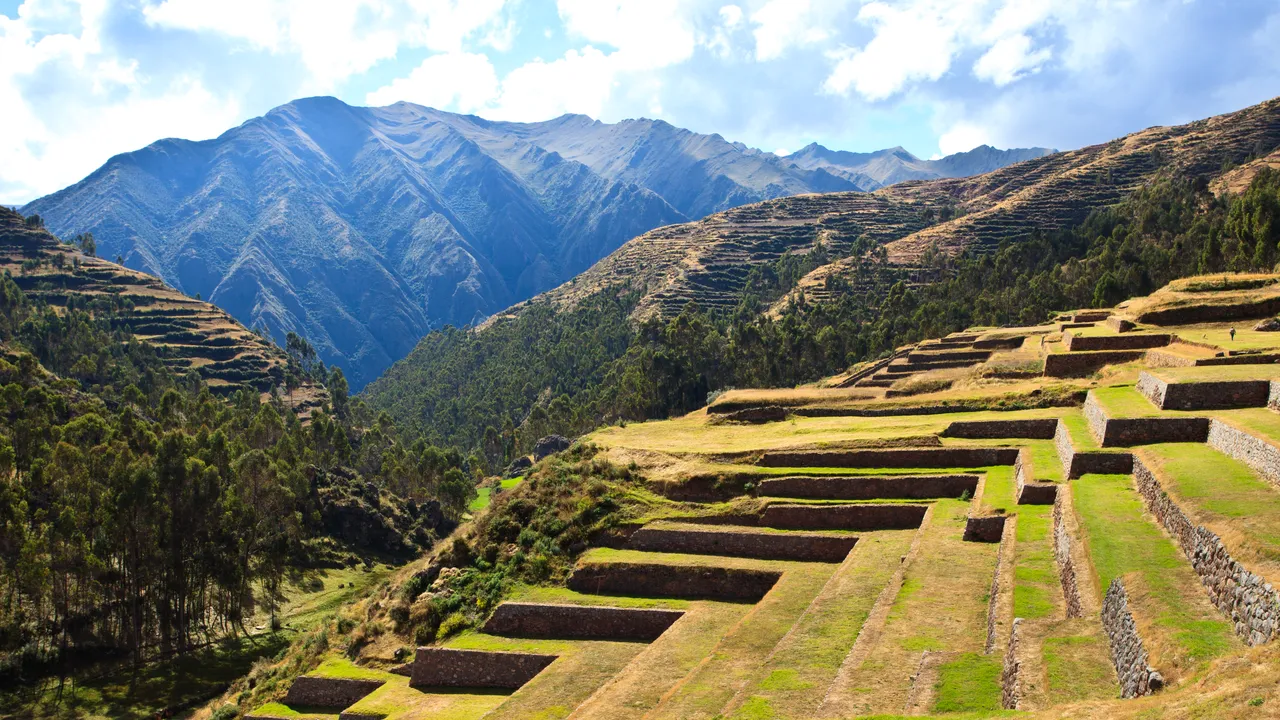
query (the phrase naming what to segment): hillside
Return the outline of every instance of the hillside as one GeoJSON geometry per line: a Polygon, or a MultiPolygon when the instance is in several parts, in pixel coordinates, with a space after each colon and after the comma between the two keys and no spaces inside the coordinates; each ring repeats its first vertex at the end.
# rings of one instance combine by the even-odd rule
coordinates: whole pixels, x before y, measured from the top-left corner
{"type": "Polygon", "coordinates": [[[810,169],[823,169],[856,182],[868,177],[877,185],[873,189],[911,180],[964,177],[988,173],[1006,166],[1052,154],[1054,150],[1039,148],[1001,150],[985,145],[963,152],[931,160],[920,159],[901,147],[897,147],[870,153],[834,151],[814,143],[786,156],[786,160],[800,167],[810,169]]]}
{"type": "Polygon", "coordinates": [[[263,720],[311,712],[387,718],[839,718],[904,716],[1165,719],[1275,717],[1280,699],[1280,534],[1280,331],[1280,275],[1223,273],[1187,278],[1105,309],[1059,309],[1030,327],[976,327],[900,347],[893,355],[802,388],[733,390],[683,417],[600,428],[540,464],[441,547],[343,611],[326,628],[298,642],[278,664],[259,667],[210,707],[263,720]]]}
{"type": "Polygon", "coordinates": [[[158,277],[184,293],[205,298],[251,328],[265,327],[279,341],[291,330],[309,339],[326,363],[341,365],[357,390],[410,351],[425,333],[446,324],[463,326],[565,282],[634,237],[656,227],[684,222],[736,206],[787,195],[880,187],[877,180],[800,167],[778,156],[648,119],[608,124],[575,114],[540,123],[499,123],[404,103],[380,108],[351,107],[333,98],[306,98],[284,105],[206,142],[164,139],[140,150],[117,156],[79,183],[27,205],[24,214],[40,214],[57,235],[93,232],[103,256],[158,277]]]}
{"type": "Polygon", "coordinates": [[[973,326],[1034,323],[1059,306],[1111,305],[1127,296],[1145,294],[1182,276],[1223,271],[1270,270],[1280,258],[1280,176],[1266,164],[1280,142],[1280,104],[1275,101],[1182,128],[1148,130],[1115,143],[1025,162],[976,179],[908,183],[873,193],[806,195],[733,209],[694,223],[658,229],[636,239],[571,282],[496,317],[474,332],[433,333],[364,392],[369,403],[436,441],[478,448],[501,436],[524,448],[547,432],[576,435],[605,423],[660,418],[701,407],[709,394],[733,387],[794,386],[840,372],[854,363],[890,354],[904,343],[973,326]],[[953,238],[952,251],[904,257],[902,249],[926,233],[953,238]],[[1233,191],[1219,194],[1217,176],[1229,179],[1233,191]]]}
{"type": "Polygon", "coordinates": [[[644,287],[636,313],[673,316],[691,299],[705,308],[729,308],[735,305],[752,267],[774,262],[785,253],[806,253],[820,241],[832,254],[849,256],[813,270],[799,285],[808,299],[825,299],[829,278],[847,278],[869,248],[884,246],[891,266],[909,271],[920,266],[922,257],[931,246],[951,254],[967,249],[987,251],[1036,231],[1065,230],[1083,221],[1093,210],[1113,204],[1161,173],[1211,179],[1230,163],[1240,163],[1252,155],[1266,155],[1280,144],[1280,100],[1274,100],[1239,111],[1181,126],[1152,128],[1107,143],[1033,159],[975,177],[903,183],[868,194],[835,193],[773,200],[712,215],[698,222],[661,228],[630,241],[573,281],[542,296],[555,305],[570,304],[605,287],[644,287]]]}
{"type": "MultiPolygon", "coordinates": [[[[176,372],[194,371],[218,394],[227,395],[243,388],[264,394],[284,385],[288,358],[279,347],[251,332],[218,307],[176,291],[157,278],[81,252],[77,247],[62,243],[42,227],[28,226],[20,214],[0,207],[0,272],[8,272],[17,286],[34,299],[58,307],[88,307],[100,303],[111,309],[114,326],[154,346],[166,365],[176,372]]],[[[294,404],[303,414],[328,400],[323,388],[309,381],[295,391],[294,404]]]]}

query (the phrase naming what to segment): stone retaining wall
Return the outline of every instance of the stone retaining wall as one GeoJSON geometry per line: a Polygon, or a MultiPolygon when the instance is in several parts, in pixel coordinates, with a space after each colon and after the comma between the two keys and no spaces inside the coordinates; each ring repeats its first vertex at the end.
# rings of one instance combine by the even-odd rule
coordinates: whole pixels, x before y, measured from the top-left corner
{"type": "Polygon", "coordinates": [[[1132,321],[1115,316],[1111,316],[1106,319],[1105,323],[1109,328],[1118,333],[1124,333],[1131,332],[1137,326],[1132,321]]]}
{"type": "Polygon", "coordinates": [[[1243,463],[1256,471],[1271,483],[1280,486],[1280,449],[1264,440],[1215,418],[1210,424],[1207,442],[1210,447],[1243,463]]]}
{"type": "Polygon", "coordinates": [[[1008,518],[1004,515],[994,515],[990,516],[968,516],[963,536],[963,540],[973,542],[982,542],[993,543],[1001,541],[1005,523],[1008,518]]]}
{"type": "Polygon", "coordinates": [[[1020,632],[1022,618],[1014,618],[1008,644],[1004,657],[1001,678],[1002,695],[1001,700],[1003,709],[1014,710],[1018,709],[1022,694],[1020,679],[1020,663],[1017,658],[1019,650],[1020,632]]]}
{"type": "Polygon", "coordinates": [[[918,350],[907,354],[907,363],[927,363],[943,361],[967,361],[972,363],[983,362],[989,359],[992,353],[984,350],[954,350],[926,351],[918,350]]]}
{"type": "Polygon", "coordinates": [[[354,704],[383,685],[385,681],[311,676],[304,675],[295,679],[284,699],[285,704],[296,706],[307,706],[327,708],[345,708],[354,704]]]}
{"type": "Polygon", "coordinates": [[[1225,381],[1171,383],[1143,371],[1135,388],[1162,410],[1192,410],[1261,407],[1267,406],[1272,394],[1272,382],[1265,380],[1225,381]]]}
{"type": "Polygon", "coordinates": [[[587,563],[576,568],[568,580],[568,587],[574,591],[595,594],[612,594],[654,597],[697,598],[757,602],[770,590],[780,577],[780,572],[748,569],[707,566],[682,566],[651,563],[587,563]]]}
{"type": "Polygon", "coordinates": [[[1049,353],[1045,358],[1044,375],[1050,377],[1071,377],[1087,375],[1107,365],[1129,362],[1141,359],[1145,354],[1146,350],[1113,350],[1109,351],[1049,353]]]}
{"type": "Polygon", "coordinates": [[[713,555],[762,559],[819,562],[842,562],[857,542],[857,537],[806,533],[773,533],[734,531],[695,530],[645,527],[634,533],[627,544],[627,548],[642,551],[713,555]]]}
{"type": "Polygon", "coordinates": [[[1128,334],[1108,336],[1085,336],[1067,333],[1065,337],[1065,346],[1069,352],[1092,351],[1144,350],[1169,345],[1173,338],[1171,334],[1128,334]]]}
{"type": "Polygon", "coordinates": [[[802,498],[859,500],[870,499],[909,499],[958,498],[966,492],[975,493],[980,477],[975,474],[942,474],[938,475],[910,475],[896,476],[888,475],[843,477],[799,476],[767,479],[760,482],[759,491],[762,496],[802,498]]]}
{"type": "Polygon", "coordinates": [[[973,349],[998,350],[1012,350],[1021,347],[1027,336],[1024,335],[1001,338],[981,339],[972,343],[973,349]]]}
{"type": "Polygon", "coordinates": [[[1232,558],[1218,536],[1203,526],[1196,526],[1165,492],[1158,479],[1142,462],[1135,460],[1134,469],[1135,481],[1149,511],[1175,540],[1189,560],[1215,606],[1232,620],[1235,632],[1251,646],[1268,642],[1280,629],[1280,595],[1261,577],[1249,571],[1232,558]]]}
{"type": "Polygon", "coordinates": [[[1050,418],[1048,419],[1011,420],[966,421],[951,422],[941,434],[943,436],[970,439],[993,439],[1008,438],[1053,439],[1058,420],[1050,418]]]}
{"type": "Polygon", "coordinates": [[[928,506],[923,504],[847,505],[828,505],[776,504],[767,506],[761,515],[760,525],[782,529],[839,529],[863,531],[897,529],[915,529],[921,525],[928,506]]]}
{"type": "Polygon", "coordinates": [[[1026,505],[1052,504],[1057,496],[1057,486],[1052,483],[1035,482],[1034,477],[1034,468],[1030,451],[1024,448],[1020,450],[1015,464],[1016,498],[1017,505],[1026,505]]]}
{"type": "Polygon", "coordinates": [[[1183,325],[1212,322],[1259,318],[1280,313],[1280,298],[1274,297],[1253,302],[1224,305],[1208,305],[1181,307],[1150,311],[1139,315],[1136,320],[1141,323],[1160,325],[1183,325]]]}
{"type": "Polygon", "coordinates": [[[1129,698],[1148,695],[1162,688],[1164,681],[1160,673],[1148,664],[1148,656],[1129,608],[1127,594],[1121,581],[1114,578],[1107,591],[1102,606],[1101,619],[1104,630],[1107,634],[1113,663],[1120,683],[1122,697],[1129,698]]]}
{"type": "Polygon", "coordinates": [[[1176,354],[1172,352],[1168,352],[1164,349],[1153,349],[1148,351],[1143,362],[1147,367],[1158,368],[1192,367],[1197,365],[1196,359],[1194,358],[1176,354]]]}
{"type": "Polygon", "coordinates": [[[510,637],[566,639],[583,640],[592,639],[653,642],[685,613],[678,610],[587,606],[533,603],[505,602],[498,606],[483,628],[484,633],[510,637]]]}
{"type": "Polygon", "coordinates": [[[1132,457],[1130,453],[1076,452],[1070,438],[1070,434],[1065,423],[1060,422],[1054,438],[1059,457],[1063,465],[1066,476],[1070,479],[1078,478],[1086,474],[1130,474],[1132,470],[1132,457]]]}
{"type": "Polygon", "coordinates": [[[410,687],[498,688],[516,690],[532,679],[555,660],[558,656],[528,653],[463,650],[434,647],[418,647],[411,669],[410,687]]]}
{"type": "Polygon", "coordinates": [[[1082,616],[1082,608],[1077,576],[1071,553],[1071,541],[1064,515],[1064,504],[1060,495],[1055,502],[1053,512],[1054,555],[1058,565],[1061,584],[1063,589],[1066,617],[1075,618],[1082,616]]]}
{"type": "Polygon", "coordinates": [[[1181,418],[1159,417],[1137,418],[1109,418],[1091,390],[1083,407],[1083,411],[1091,431],[1102,447],[1111,447],[1172,442],[1206,442],[1209,430],[1209,418],[1181,418]]]}
{"type": "Polygon", "coordinates": [[[1017,452],[1016,448],[982,447],[971,448],[959,447],[930,448],[869,449],[822,451],[778,451],[766,452],[758,464],[767,467],[861,467],[884,468],[946,467],[979,467],[997,465],[1011,465],[1016,461],[1017,452]]]}
{"type": "Polygon", "coordinates": [[[908,373],[918,373],[933,370],[969,367],[979,363],[978,361],[958,360],[933,360],[920,362],[906,362],[888,365],[886,369],[893,372],[908,373]]]}

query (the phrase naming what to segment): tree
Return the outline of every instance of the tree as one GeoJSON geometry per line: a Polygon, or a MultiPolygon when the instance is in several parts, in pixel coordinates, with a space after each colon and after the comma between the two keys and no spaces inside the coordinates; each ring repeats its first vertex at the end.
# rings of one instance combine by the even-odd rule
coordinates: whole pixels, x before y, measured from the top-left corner
{"type": "Polygon", "coordinates": [[[95,238],[91,232],[86,232],[75,236],[75,244],[79,246],[83,253],[90,256],[95,256],[97,248],[95,238]]]}

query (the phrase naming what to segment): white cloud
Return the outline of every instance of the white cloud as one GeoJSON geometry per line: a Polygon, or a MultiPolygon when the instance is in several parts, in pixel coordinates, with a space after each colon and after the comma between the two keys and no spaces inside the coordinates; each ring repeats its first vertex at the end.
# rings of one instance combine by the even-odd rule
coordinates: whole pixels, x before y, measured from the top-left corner
{"type": "Polygon", "coordinates": [[[483,32],[482,41],[498,49],[511,43],[512,26],[501,21],[505,0],[278,0],[163,0],[157,4],[144,4],[143,13],[148,22],[157,27],[219,34],[248,43],[252,47],[275,53],[296,53],[312,75],[311,86],[324,91],[340,81],[395,56],[400,47],[424,47],[435,52],[460,52],[468,39],[483,32]]]}
{"type": "Polygon", "coordinates": [[[677,0],[557,0],[558,12],[568,33],[594,44],[604,44],[617,49],[609,55],[618,70],[650,70],[669,66],[688,60],[692,55],[696,44],[694,30],[686,8],[677,0]]]}
{"type": "Polygon", "coordinates": [[[214,136],[236,121],[240,111],[235,100],[214,95],[199,79],[180,75],[164,81],[151,80],[140,71],[136,60],[105,53],[101,40],[106,2],[40,2],[24,2],[14,20],[0,15],[0,107],[4,108],[0,138],[0,203],[17,204],[52,191],[91,172],[116,152],[139,148],[160,138],[178,135],[200,138],[214,136]],[[39,83],[42,93],[30,93],[31,83],[39,83]]]}
{"type": "Polygon", "coordinates": [[[756,60],[767,61],[780,58],[792,47],[821,41],[828,37],[827,32],[817,25],[812,15],[809,0],[771,0],[751,15],[751,21],[755,26],[756,60]]]}
{"type": "Polygon", "coordinates": [[[974,75],[978,78],[992,83],[998,87],[1003,87],[1027,75],[1038,71],[1042,65],[1050,59],[1052,53],[1046,48],[1033,51],[1033,41],[1023,33],[1002,38],[994,43],[974,65],[974,75]]]}
{"type": "Polygon", "coordinates": [[[939,139],[939,149],[942,155],[948,155],[960,152],[965,152],[985,144],[992,144],[990,135],[986,129],[970,123],[959,123],[941,135],[939,139]]]}
{"type": "Polygon", "coordinates": [[[367,94],[364,102],[373,106],[386,106],[402,100],[436,108],[450,108],[466,113],[474,112],[486,107],[498,96],[499,84],[495,69],[486,56],[473,53],[444,53],[428,57],[408,75],[367,94]]]}
{"type": "Polygon", "coordinates": [[[536,60],[512,70],[502,81],[500,96],[487,116],[510,120],[542,120],[568,113],[581,113],[600,118],[617,82],[617,69],[611,60],[616,54],[606,55],[595,47],[587,46],[580,51],[571,49],[562,57],[550,62],[536,60]]]}

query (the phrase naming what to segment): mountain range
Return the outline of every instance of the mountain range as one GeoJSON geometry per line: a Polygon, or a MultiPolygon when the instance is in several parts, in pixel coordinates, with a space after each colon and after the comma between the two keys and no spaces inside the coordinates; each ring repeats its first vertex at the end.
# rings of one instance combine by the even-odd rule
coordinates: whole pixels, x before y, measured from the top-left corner
{"type": "Polygon", "coordinates": [[[294,100],[205,142],[168,139],[116,157],[77,184],[28,204],[22,212],[41,215],[58,236],[93,232],[100,255],[157,276],[186,294],[212,301],[249,327],[264,328],[279,340],[290,330],[309,338],[325,361],[345,368],[353,389],[359,389],[408,352],[428,330],[447,324],[465,326],[567,281],[636,236],[663,225],[689,222],[730,208],[779,197],[821,192],[868,191],[906,180],[970,175],[1050,153],[1042,148],[1002,151],[986,147],[936,160],[921,160],[899,148],[865,154],[838,152],[813,144],[786,158],[647,118],[608,124],[577,114],[537,123],[493,122],[405,103],[378,108],[353,107],[331,97],[294,100]]]}

